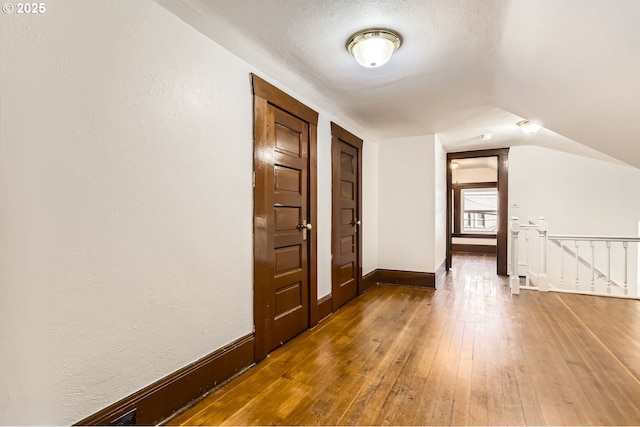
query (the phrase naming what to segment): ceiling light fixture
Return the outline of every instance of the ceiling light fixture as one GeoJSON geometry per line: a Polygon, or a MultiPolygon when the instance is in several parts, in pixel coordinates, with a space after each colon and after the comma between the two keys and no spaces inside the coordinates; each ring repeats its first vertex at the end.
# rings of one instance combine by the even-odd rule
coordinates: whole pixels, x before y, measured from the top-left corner
{"type": "Polygon", "coordinates": [[[517,123],[517,124],[523,132],[527,133],[528,134],[534,134],[538,132],[542,127],[540,124],[532,122],[528,120],[522,120],[517,123]]]}
{"type": "Polygon", "coordinates": [[[456,162],[451,162],[450,166],[452,170],[453,169],[457,169],[459,166],[460,165],[456,162]]]}
{"type": "Polygon", "coordinates": [[[485,134],[481,134],[480,136],[481,140],[486,141],[486,140],[490,140],[492,138],[492,134],[491,133],[487,133],[485,134]]]}
{"type": "Polygon", "coordinates": [[[399,49],[401,43],[401,39],[399,35],[391,30],[383,29],[367,29],[359,32],[353,35],[349,40],[347,44],[347,50],[352,53],[357,62],[361,65],[368,68],[373,68],[381,66],[388,62],[394,52],[399,49]]]}

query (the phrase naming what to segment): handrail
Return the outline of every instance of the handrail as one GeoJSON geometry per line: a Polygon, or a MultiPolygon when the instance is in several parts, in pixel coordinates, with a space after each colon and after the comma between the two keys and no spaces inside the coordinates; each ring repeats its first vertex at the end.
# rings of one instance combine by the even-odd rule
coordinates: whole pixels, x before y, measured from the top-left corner
{"type": "Polygon", "coordinates": [[[640,237],[636,237],[604,236],[575,235],[550,235],[547,237],[551,240],[561,240],[584,241],[599,241],[622,242],[640,242],[640,237]]]}
{"type": "MultiPolygon", "coordinates": [[[[612,287],[620,289],[625,297],[629,297],[629,246],[633,243],[640,244],[640,236],[571,235],[563,234],[549,234],[547,221],[541,216],[538,221],[529,220],[528,223],[521,224],[518,217],[511,217],[510,224],[511,243],[510,247],[511,255],[510,284],[512,293],[516,294],[520,292],[519,273],[519,244],[519,235],[521,231],[526,231],[526,241],[523,247],[526,255],[524,264],[527,268],[526,279],[526,285],[529,285],[529,275],[537,276],[538,290],[543,291],[555,290],[560,292],[567,289],[550,286],[547,273],[548,251],[549,240],[561,248],[560,262],[560,284],[564,283],[565,271],[564,258],[565,254],[571,255],[574,261],[573,272],[573,280],[575,284],[575,292],[581,292],[581,282],[583,283],[580,272],[581,265],[586,266],[590,271],[590,294],[596,294],[596,287],[601,285],[597,280],[604,279],[607,295],[611,295],[612,287]],[[623,277],[620,283],[612,279],[612,254],[616,256],[612,251],[620,242],[624,253],[622,257],[623,265],[622,269],[623,277]],[[534,273],[529,263],[529,230],[536,230],[539,237],[538,252],[538,264],[534,273]],[[596,247],[601,248],[606,244],[605,261],[605,267],[601,269],[596,267],[596,258],[602,259],[601,255],[596,256],[596,247]],[[586,248],[590,256],[590,260],[580,254],[587,243],[590,248],[586,248]]],[[[528,289],[533,288],[528,286],[523,288],[528,289]]]]}

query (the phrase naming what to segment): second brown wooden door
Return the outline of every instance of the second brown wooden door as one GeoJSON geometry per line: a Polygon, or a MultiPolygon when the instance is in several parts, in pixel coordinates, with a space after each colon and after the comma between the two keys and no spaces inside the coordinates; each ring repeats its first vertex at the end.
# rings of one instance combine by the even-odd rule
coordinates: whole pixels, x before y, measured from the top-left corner
{"type": "Polygon", "coordinates": [[[333,193],[332,274],[332,299],[334,312],[338,308],[357,296],[359,292],[361,273],[361,224],[361,158],[362,140],[336,125],[332,123],[332,141],[333,193]]]}

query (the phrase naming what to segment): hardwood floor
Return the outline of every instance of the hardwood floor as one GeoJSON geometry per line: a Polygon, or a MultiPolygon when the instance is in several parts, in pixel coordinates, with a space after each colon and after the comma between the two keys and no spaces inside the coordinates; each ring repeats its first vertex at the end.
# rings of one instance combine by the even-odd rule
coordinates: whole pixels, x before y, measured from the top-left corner
{"type": "Polygon", "coordinates": [[[313,330],[309,330],[269,355],[267,359],[225,385],[168,423],[174,425],[597,425],[640,425],[640,301],[527,291],[511,297],[506,279],[495,275],[495,259],[488,255],[454,256],[454,268],[438,291],[380,284],[347,305],[313,330]]]}

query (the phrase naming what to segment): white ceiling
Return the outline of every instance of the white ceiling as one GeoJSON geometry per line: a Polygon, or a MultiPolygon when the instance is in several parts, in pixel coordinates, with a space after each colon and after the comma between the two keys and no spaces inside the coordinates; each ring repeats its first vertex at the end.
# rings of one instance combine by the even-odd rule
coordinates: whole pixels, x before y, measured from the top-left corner
{"type": "Polygon", "coordinates": [[[221,45],[280,80],[293,90],[312,99],[321,98],[358,124],[377,140],[437,133],[447,151],[535,144],[583,155],[610,160],[609,155],[639,168],[640,102],[640,0],[351,0],[156,0],[172,12],[221,45]],[[387,65],[373,70],[359,66],[344,47],[352,33],[371,27],[391,28],[401,34],[404,44],[387,65]],[[524,135],[514,124],[522,118],[539,120],[547,129],[534,136],[524,135]],[[480,141],[480,133],[494,133],[491,141],[480,141]]]}

